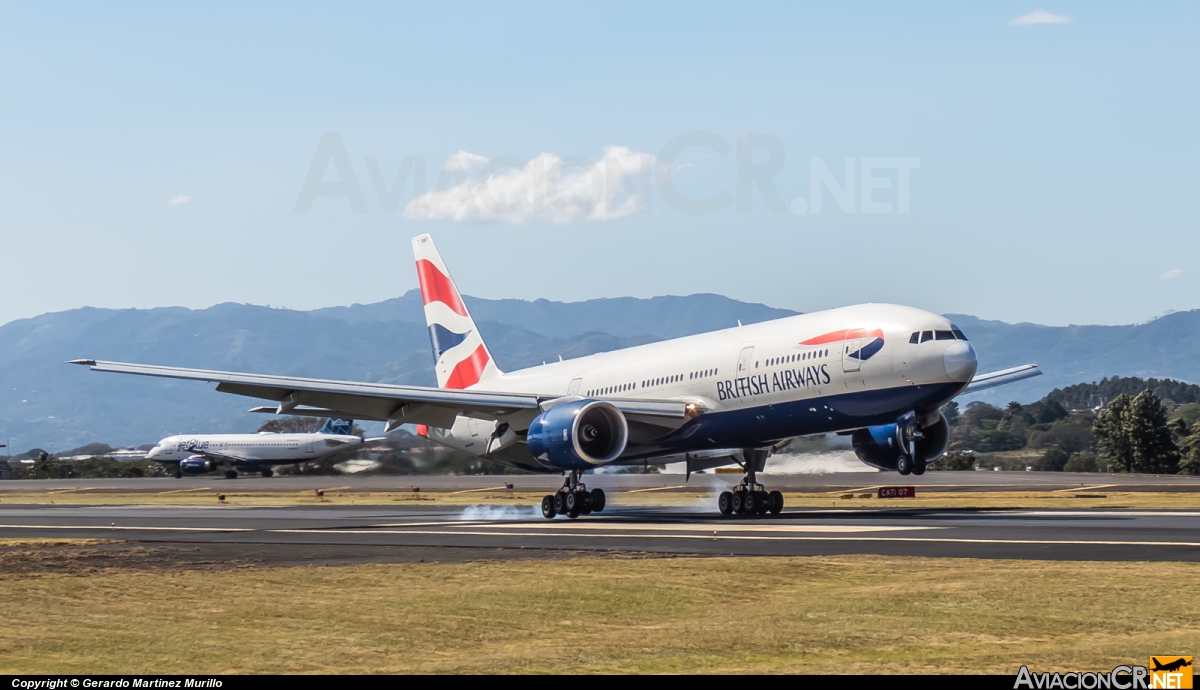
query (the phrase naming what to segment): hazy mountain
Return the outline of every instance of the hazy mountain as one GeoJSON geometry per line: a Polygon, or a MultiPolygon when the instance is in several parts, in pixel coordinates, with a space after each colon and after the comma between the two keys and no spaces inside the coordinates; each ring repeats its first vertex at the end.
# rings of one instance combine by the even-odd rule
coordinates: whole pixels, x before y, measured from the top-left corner
{"type": "MultiPolygon", "coordinates": [[[[204,309],[110,310],[87,308],[45,315],[0,326],[0,441],[9,436],[15,453],[36,446],[58,451],[97,441],[123,447],[151,442],[171,433],[254,430],[266,417],[244,413],[255,400],[217,393],[207,384],[94,373],[62,362],[82,357],[357,380],[433,385],[432,362],[419,296],[415,291],[385,302],[304,312],[227,303],[204,309]]],[[[599,299],[576,303],[465,298],[501,367],[511,369],[674,337],[789,315],[795,312],[703,294],[681,297],[599,299]]],[[[1041,363],[1046,376],[978,396],[995,403],[1035,400],[1054,388],[1114,375],[1200,379],[1200,311],[1174,314],[1146,324],[1113,327],[1091,326],[1061,328],[986,321],[967,316],[954,316],[980,352],[981,370],[993,370],[1028,362],[1041,363]]]]}

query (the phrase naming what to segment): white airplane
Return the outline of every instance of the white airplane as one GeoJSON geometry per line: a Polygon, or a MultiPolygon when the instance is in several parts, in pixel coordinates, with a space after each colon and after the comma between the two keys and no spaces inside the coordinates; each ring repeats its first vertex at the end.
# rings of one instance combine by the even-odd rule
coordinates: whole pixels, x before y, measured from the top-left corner
{"type": "Polygon", "coordinates": [[[943,316],[904,306],[868,304],[833,309],[588,356],[507,373],[498,368],[429,235],[413,238],[417,269],[434,355],[438,388],[228,372],[89,360],[72,361],[101,371],[216,382],[220,391],[269,400],[276,405],[253,409],[258,412],[346,417],[386,422],[388,432],[406,423],[439,443],[515,468],[567,474],[562,489],[542,499],[542,512],[548,519],[564,513],[572,518],[605,508],[602,489],[587,490],[580,477],[585,470],[606,466],[685,462],[687,472],[737,463],[745,472],[741,484],[719,496],[718,507],[723,514],[778,513],[784,505],[781,492],[767,490],[756,480],[771,453],[798,436],[836,432],[849,435],[860,460],[878,468],[918,475],[947,448],[948,426],[939,409],[957,396],[1041,374],[1034,364],[976,377],[976,353],[961,331],[943,316]]]}
{"type": "Polygon", "coordinates": [[[363,444],[365,440],[352,433],[353,420],[330,418],[316,433],[283,433],[261,432],[253,434],[174,435],[163,439],[148,453],[147,458],[166,465],[176,465],[175,476],[205,474],[223,465],[226,479],[236,479],[239,470],[260,472],[262,477],[272,477],[274,465],[308,462],[363,444]]]}

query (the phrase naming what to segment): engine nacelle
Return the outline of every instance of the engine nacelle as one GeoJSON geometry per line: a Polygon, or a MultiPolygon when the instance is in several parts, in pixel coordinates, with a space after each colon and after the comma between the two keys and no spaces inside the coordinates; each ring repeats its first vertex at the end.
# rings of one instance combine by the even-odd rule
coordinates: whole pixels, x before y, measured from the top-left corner
{"type": "Polygon", "coordinates": [[[179,468],[181,473],[194,475],[205,474],[213,470],[214,466],[212,462],[203,456],[191,456],[180,461],[179,468]]]}
{"type": "MultiPolygon", "coordinates": [[[[900,446],[897,430],[897,424],[889,424],[855,431],[852,436],[852,443],[855,454],[864,463],[883,470],[896,470],[902,450],[900,446]]],[[[940,412],[936,424],[925,426],[920,429],[922,436],[914,443],[916,455],[931,463],[944,453],[949,441],[949,426],[944,416],[940,412]]]]}
{"type": "Polygon", "coordinates": [[[540,414],[529,427],[527,438],[528,446],[536,461],[547,468],[566,470],[587,469],[613,462],[623,453],[628,440],[628,424],[622,412],[610,403],[596,400],[581,400],[557,405],[540,414]]]}

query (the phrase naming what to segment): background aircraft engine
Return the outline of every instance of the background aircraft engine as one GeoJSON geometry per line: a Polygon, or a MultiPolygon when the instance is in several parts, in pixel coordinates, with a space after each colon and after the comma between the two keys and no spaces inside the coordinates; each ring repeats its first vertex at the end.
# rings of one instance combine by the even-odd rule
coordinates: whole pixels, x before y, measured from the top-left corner
{"type": "Polygon", "coordinates": [[[628,439],[628,425],[623,413],[610,403],[593,400],[582,400],[558,405],[543,412],[533,421],[528,432],[527,443],[536,461],[548,468],[567,470],[592,468],[616,460],[624,450],[628,439]]]}
{"type": "MultiPolygon", "coordinates": [[[[854,451],[858,458],[866,464],[885,470],[896,470],[901,451],[897,437],[897,424],[889,424],[855,431],[851,438],[854,451]]],[[[921,428],[923,436],[915,442],[916,454],[930,464],[945,452],[949,438],[948,424],[944,416],[939,412],[937,423],[921,428]]]]}
{"type": "Polygon", "coordinates": [[[192,456],[181,460],[179,467],[180,471],[185,474],[205,474],[211,471],[214,467],[212,462],[202,456],[192,456]]]}

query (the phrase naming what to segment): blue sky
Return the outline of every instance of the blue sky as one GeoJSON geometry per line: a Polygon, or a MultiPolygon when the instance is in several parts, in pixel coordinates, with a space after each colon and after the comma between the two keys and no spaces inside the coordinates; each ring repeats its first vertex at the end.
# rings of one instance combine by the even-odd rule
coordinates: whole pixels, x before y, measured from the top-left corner
{"type": "MultiPolygon", "coordinates": [[[[1199,6],[1193,3],[897,4],[608,3],[398,3],[276,4],[4,3],[0,8],[0,230],[4,260],[0,322],[73,307],[207,306],[224,300],[305,308],[387,299],[415,286],[409,239],[432,232],[462,291],[479,296],[564,299],[710,292],[807,311],[865,301],[905,303],[937,311],[1052,324],[1137,322],[1174,310],[1200,308],[1200,184],[1197,83],[1199,6]],[[423,161],[431,193],[447,160],[461,152],[494,164],[499,187],[520,195],[542,178],[520,176],[527,160],[578,161],[576,179],[613,146],[642,157],[688,198],[728,194],[727,206],[694,216],[633,177],[636,212],[529,213],[488,218],[476,213],[422,212],[411,179],[389,213],[372,182],[369,157],[389,186],[407,157],[423,161]],[[337,134],[362,195],[365,213],[344,196],[314,198],[306,213],[297,204],[325,133],[337,134]],[[738,137],[745,132],[779,148],[749,150],[746,161],[779,167],[769,179],[783,205],[772,209],[756,187],[748,210],[738,206],[738,137]],[[854,162],[858,194],[847,212],[824,186],[822,212],[794,213],[810,204],[814,158],[841,182],[847,157],[854,162]],[[898,170],[875,171],[877,189],[863,201],[864,164],[875,157],[910,160],[908,212],[899,214],[898,170]],[[666,165],[663,147],[691,131],[728,144],[727,154],[695,145],[666,165]],[[864,213],[864,203],[891,203],[888,213],[864,213]]],[[[470,201],[477,176],[443,177],[444,197],[470,201]]],[[[322,179],[347,183],[331,163],[322,179]]]]}

